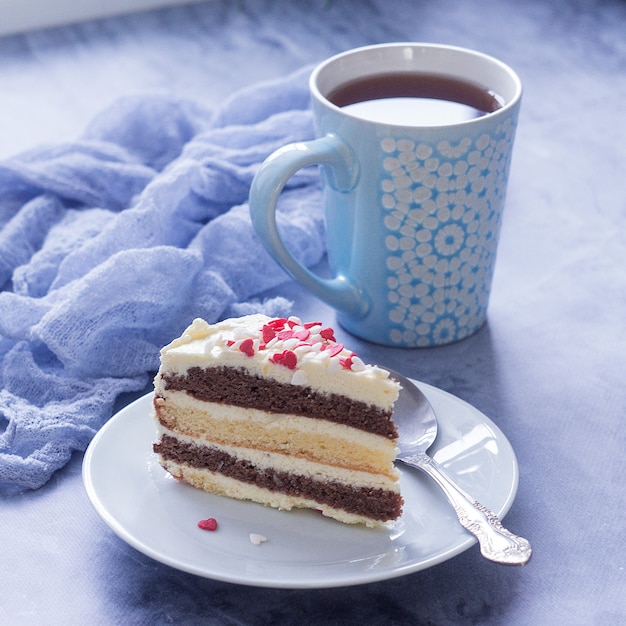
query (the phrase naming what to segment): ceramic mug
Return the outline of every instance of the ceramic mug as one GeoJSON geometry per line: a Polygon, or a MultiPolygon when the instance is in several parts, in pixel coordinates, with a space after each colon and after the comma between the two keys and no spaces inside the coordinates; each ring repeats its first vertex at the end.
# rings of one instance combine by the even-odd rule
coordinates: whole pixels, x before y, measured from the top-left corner
{"type": "Polygon", "coordinates": [[[473,334],[485,322],[522,88],[516,73],[497,59],[478,52],[451,46],[416,43],[393,43],[354,49],[325,60],[312,73],[309,84],[318,139],[284,146],[267,159],[256,174],[250,192],[251,219],[259,237],[280,265],[296,280],[337,310],[337,321],[351,333],[376,343],[400,347],[436,346],[459,340],[473,334]],[[404,120],[387,99],[382,101],[390,119],[367,118],[350,107],[336,104],[328,98],[364,80],[376,82],[373,77],[388,75],[396,82],[411,74],[469,83],[498,99],[496,109],[468,119],[404,120]],[[322,278],[297,262],[281,239],[276,224],[276,202],[286,182],[297,170],[313,164],[320,164],[325,206],[327,249],[331,278],[322,278]]]}

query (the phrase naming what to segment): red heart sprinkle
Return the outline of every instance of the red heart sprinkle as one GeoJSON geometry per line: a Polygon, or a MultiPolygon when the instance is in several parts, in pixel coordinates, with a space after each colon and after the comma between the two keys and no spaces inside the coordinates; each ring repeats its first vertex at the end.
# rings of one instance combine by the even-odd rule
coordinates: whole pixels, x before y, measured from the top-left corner
{"type": "Polygon", "coordinates": [[[273,339],[276,335],[276,330],[273,328],[268,324],[263,326],[262,331],[263,340],[266,344],[267,343],[273,339]]]}
{"type": "Polygon", "coordinates": [[[247,338],[241,342],[239,349],[248,356],[250,357],[254,356],[254,343],[251,338],[247,338]]]}
{"type": "Polygon", "coordinates": [[[213,518],[209,518],[204,520],[200,520],[197,524],[199,528],[204,529],[202,530],[215,531],[217,528],[217,521],[213,518]]]}
{"type": "Polygon", "coordinates": [[[352,358],[353,360],[352,354],[351,356],[344,358],[340,359],[340,364],[346,369],[350,370],[352,365],[352,358]]]}
{"type": "Polygon", "coordinates": [[[331,341],[335,341],[334,332],[333,328],[328,327],[327,328],[321,329],[319,335],[323,338],[331,341]]]}
{"type": "Polygon", "coordinates": [[[297,355],[292,351],[288,350],[284,352],[284,365],[290,369],[295,369],[297,365],[297,355]]]}
{"type": "Polygon", "coordinates": [[[284,350],[283,352],[274,354],[270,359],[270,361],[276,364],[282,365],[292,370],[296,369],[297,363],[297,356],[293,351],[289,350],[284,350]]]}
{"type": "Polygon", "coordinates": [[[284,318],[275,318],[277,319],[270,320],[267,325],[274,329],[275,330],[282,330],[288,321],[284,318]]]}

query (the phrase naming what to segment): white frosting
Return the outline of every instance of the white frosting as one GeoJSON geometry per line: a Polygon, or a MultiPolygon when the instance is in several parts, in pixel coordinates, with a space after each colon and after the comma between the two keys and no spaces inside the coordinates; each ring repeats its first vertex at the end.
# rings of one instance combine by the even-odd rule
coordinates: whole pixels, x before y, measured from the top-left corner
{"type": "MultiPolygon", "coordinates": [[[[318,323],[305,323],[294,317],[280,321],[259,314],[226,320],[212,325],[200,319],[194,320],[181,336],[161,350],[161,372],[183,374],[193,366],[205,368],[220,365],[243,368],[255,375],[276,380],[284,384],[305,385],[323,393],[336,393],[389,410],[399,395],[400,385],[389,378],[389,372],[377,366],[366,364],[353,353],[335,340],[333,330],[318,323]]],[[[155,381],[157,393],[161,387],[160,375],[155,381]]]]}

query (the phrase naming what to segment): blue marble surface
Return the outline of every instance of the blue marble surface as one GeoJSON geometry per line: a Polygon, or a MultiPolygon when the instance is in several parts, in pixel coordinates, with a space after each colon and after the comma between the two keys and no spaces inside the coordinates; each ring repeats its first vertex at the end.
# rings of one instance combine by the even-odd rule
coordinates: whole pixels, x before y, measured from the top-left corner
{"type": "MultiPolygon", "coordinates": [[[[0,38],[0,159],[43,144],[76,140],[95,114],[122,96],[150,93],[177,93],[213,107],[239,87],[285,74],[350,47],[387,41],[432,41],[471,47],[502,58],[519,72],[525,88],[487,325],[471,338],[447,347],[408,351],[377,347],[343,335],[360,355],[447,390],[476,406],[498,424],[514,446],[520,467],[519,492],[505,523],[533,542],[534,558],[524,569],[503,568],[483,560],[475,548],[433,568],[398,579],[362,586],[323,590],[276,590],[233,585],[199,578],[159,564],[128,546],[107,529],[90,505],[82,485],[79,454],[42,489],[0,499],[0,622],[8,624],[516,624],[616,625],[626,623],[626,485],[626,388],[626,186],[623,172],[626,161],[626,3],[616,0],[495,1],[315,0],[305,4],[278,0],[209,2],[0,38]]],[[[293,299],[301,316],[331,318],[332,312],[289,282],[273,291],[293,299]]]]}

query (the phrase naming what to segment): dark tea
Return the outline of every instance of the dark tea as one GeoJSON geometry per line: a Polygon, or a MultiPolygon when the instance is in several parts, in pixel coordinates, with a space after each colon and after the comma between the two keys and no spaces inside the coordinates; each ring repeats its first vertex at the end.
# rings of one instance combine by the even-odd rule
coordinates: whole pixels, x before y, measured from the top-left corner
{"type": "Polygon", "coordinates": [[[361,118],[379,122],[406,125],[439,125],[452,124],[473,119],[495,111],[503,106],[502,99],[496,94],[476,84],[458,79],[434,74],[398,72],[370,76],[345,83],[330,93],[327,97],[332,103],[361,118]]]}

